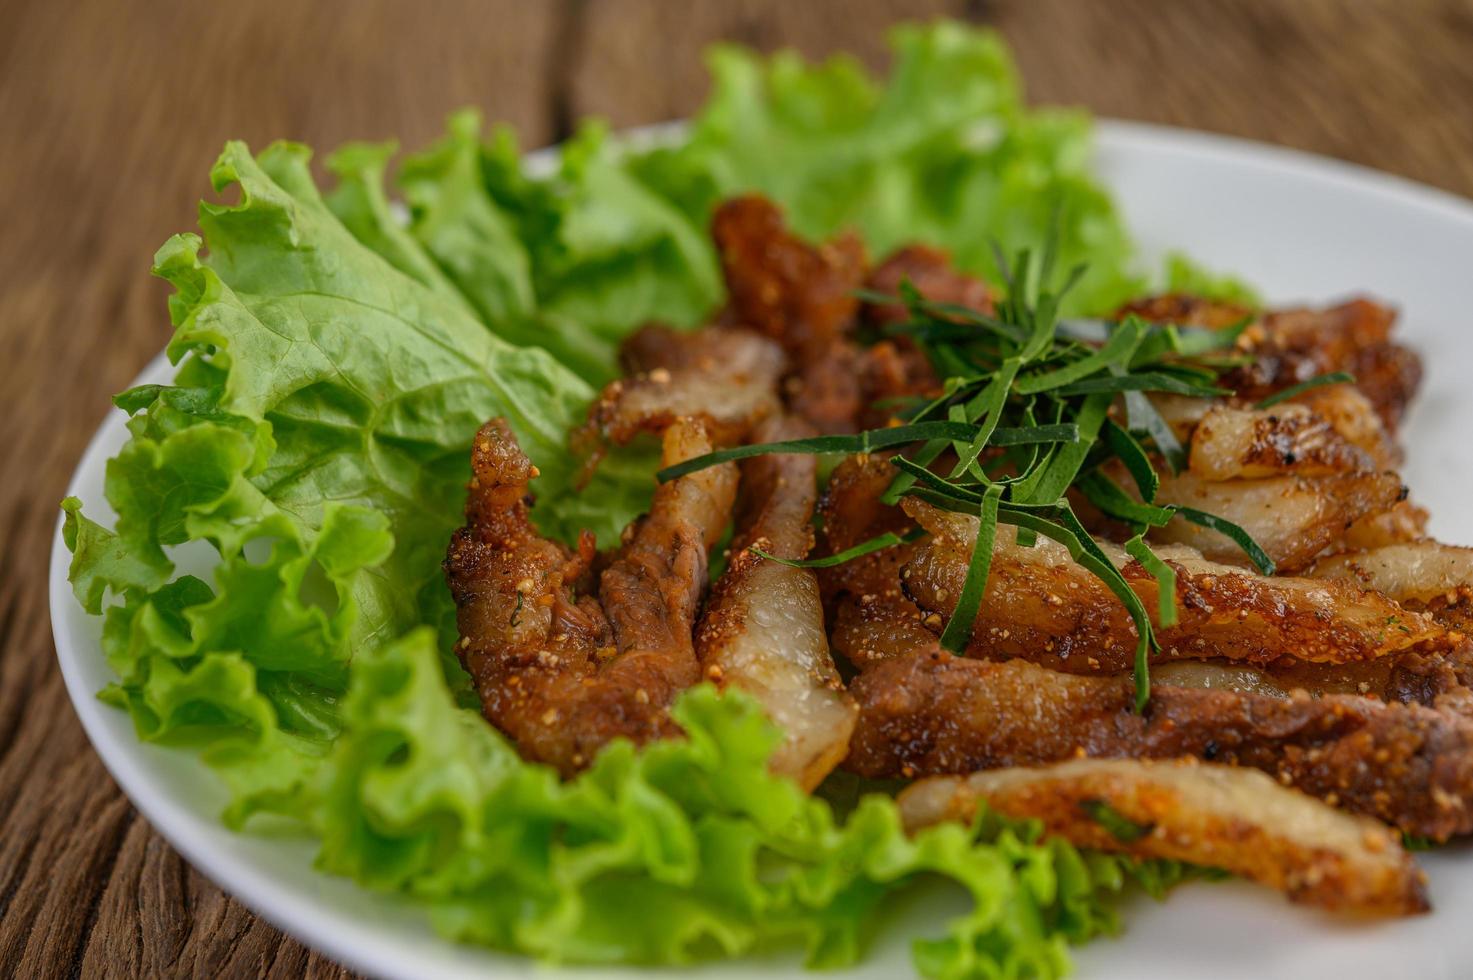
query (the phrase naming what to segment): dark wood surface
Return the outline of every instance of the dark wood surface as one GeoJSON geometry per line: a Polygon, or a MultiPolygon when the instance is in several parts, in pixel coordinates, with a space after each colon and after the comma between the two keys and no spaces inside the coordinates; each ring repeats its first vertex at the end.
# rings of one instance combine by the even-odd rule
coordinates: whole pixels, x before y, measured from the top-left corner
{"type": "Polygon", "coordinates": [[[345,138],[398,136],[411,147],[435,137],[448,110],[469,103],[517,126],[528,146],[556,140],[582,115],[596,112],[620,126],[677,117],[697,106],[705,89],[699,48],[717,37],[820,56],[842,48],[882,68],[886,24],[947,14],[997,25],[1012,42],[1035,101],[1083,104],[1102,114],[1220,131],[1328,153],[1473,196],[1473,0],[1034,0],[793,2],[789,0],[481,0],[202,3],[197,0],[0,1],[0,614],[0,976],[336,976],[345,971],[268,926],[191,869],[133,810],[92,752],[68,703],[55,661],[47,611],[46,566],[59,497],[86,441],[118,391],[166,341],[165,288],[146,274],[153,250],[171,232],[190,227],[211,161],[226,137],[243,137],[258,146],[280,135],[327,147],[345,138]]]}

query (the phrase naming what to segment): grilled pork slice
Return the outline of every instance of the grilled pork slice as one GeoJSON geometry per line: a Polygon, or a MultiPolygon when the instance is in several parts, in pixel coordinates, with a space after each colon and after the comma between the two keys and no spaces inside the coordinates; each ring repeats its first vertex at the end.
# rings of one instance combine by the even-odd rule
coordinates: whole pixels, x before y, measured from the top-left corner
{"type": "Polygon", "coordinates": [[[828,434],[884,425],[893,411],[892,401],[912,395],[933,396],[940,386],[927,357],[905,338],[886,340],[863,348],[851,337],[862,310],[856,293],[863,284],[893,291],[902,277],[911,276],[932,297],[990,309],[990,297],[985,285],[952,270],[944,254],[927,248],[906,248],[869,274],[862,242],[848,232],[821,243],[809,243],[787,228],[780,208],[758,196],[744,196],[725,201],[713,214],[712,231],[731,302],[722,322],[756,331],[780,343],[791,359],[791,368],[782,391],[790,410],[828,434]]]}
{"type": "Polygon", "coordinates": [[[1302,692],[1316,698],[1328,695],[1360,695],[1383,700],[1473,714],[1473,692],[1466,684],[1473,675],[1473,649],[1466,643],[1453,650],[1429,654],[1415,652],[1351,664],[1309,663],[1285,660],[1262,668],[1224,660],[1176,661],[1152,669],[1152,682],[1174,687],[1217,689],[1289,699],[1302,692]]]}
{"type": "MultiPolygon", "coordinates": [[[[1244,528],[1274,560],[1280,573],[1295,572],[1312,563],[1316,556],[1341,541],[1350,526],[1363,519],[1388,512],[1405,498],[1406,490],[1397,474],[1381,471],[1359,472],[1310,477],[1289,475],[1268,478],[1219,481],[1206,480],[1189,471],[1162,478],[1155,502],[1184,506],[1211,513],[1244,528]]],[[[1239,545],[1219,532],[1178,519],[1152,532],[1152,540],[1188,545],[1213,561],[1236,564],[1248,563],[1239,545]]]]}
{"type": "MultiPolygon", "coordinates": [[[[833,567],[817,570],[829,621],[831,646],[858,668],[934,644],[941,622],[940,615],[923,611],[903,590],[899,571],[916,555],[917,543],[901,543],[833,567]]],[[[823,535],[821,554],[837,554],[885,532],[903,534],[914,528],[914,523],[899,507],[883,504],[880,498],[899,472],[883,456],[850,456],[834,470],[822,501],[823,535]]]]}
{"type": "MultiPolygon", "coordinates": [[[[1217,401],[1166,395],[1153,398],[1158,410],[1189,449],[1187,469],[1174,475],[1158,464],[1162,481],[1155,502],[1187,506],[1221,516],[1243,527],[1274,560],[1280,572],[1298,572],[1323,552],[1343,550],[1354,540],[1402,539],[1418,523],[1420,512],[1405,503],[1406,489],[1391,469],[1399,456],[1382,422],[1363,395],[1346,384],[1308,391],[1295,402],[1258,410],[1236,401],[1217,401]]],[[[1223,534],[1180,519],[1151,533],[1154,541],[1189,545],[1213,561],[1245,566],[1247,559],[1239,546],[1223,534]]],[[[1119,537],[1126,530],[1081,504],[1080,514],[1098,535],[1119,537]]],[[[1125,487],[1133,486],[1122,464],[1108,464],[1105,472],[1125,487]]]]}
{"type": "MultiPolygon", "coordinates": [[[[465,526],[453,534],[445,564],[447,581],[457,606],[460,658],[473,679],[486,717],[515,741],[525,758],[550,764],[566,776],[587,765],[609,740],[623,736],[640,743],[678,732],[667,711],[675,696],[698,679],[699,670],[691,639],[697,607],[707,580],[707,553],[728,522],[738,475],[728,463],[666,483],[656,490],[650,513],[626,532],[624,545],[599,578],[598,598],[584,592],[592,583],[593,536],[584,533],[575,552],[540,536],[529,520],[528,485],[537,474],[503,419],[493,419],[482,428],[474,441],[465,526]]],[[[663,435],[663,464],[672,465],[711,450],[703,424],[683,419],[671,425],[663,435]]]]}
{"type": "Polygon", "coordinates": [[[1396,544],[1361,552],[1331,556],[1316,563],[1308,574],[1320,578],[1352,581],[1365,588],[1374,589],[1400,601],[1415,601],[1426,603],[1470,587],[1473,583],[1473,548],[1447,545],[1430,539],[1396,544]]]}
{"type": "Polygon", "coordinates": [[[584,461],[584,476],[590,475],[609,443],[625,445],[640,431],[665,431],[677,418],[702,418],[714,443],[729,444],[743,440],[755,425],[781,408],[777,387],[787,362],[779,345],[751,331],[713,327],[693,332],[682,332],[652,325],[641,330],[626,345],[623,359],[637,369],[628,377],[609,383],[591,407],[587,423],[572,436],[572,451],[584,461]]]}
{"type": "Polygon", "coordinates": [[[1448,545],[1428,539],[1387,543],[1364,551],[1337,555],[1321,559],[1308,573],[1317,578],[1347,581],[1388,594],[1410,609],[1422,611],[1450,629],[1473,636],[1473,548],[1448,545]]]}
{"type": "Polygon", "coordinates": [[[1367,697],[1330,695],[1315,700],[1304,693],[1287,699],[1228,691],[1155,685],[1144,714],[1134,712],[1134,687],[1129,676],[1087,677],[1046,670],[1023,661],[996,663],[954,657],[935,650],[878,664],[856,679],[851,688],[861,710],[846,766],[863,776],[881,778],[968,774],[983,769],[1045,765],[1078,757],[1167,759],[1188,756],[1259,769],[1314,796],[1439,841],[1473,829],[1473,723],[1459,716],[1414,705],[1384,703],[1367,697]]]}
{"type": "Polygon", "coordinates": [[[1119,314],[1135,313],[1149,320],[1220,329],[1253,320],[1237,341],[1238,350],[1254,355],[1250,362],[1225,376],[1221,383],[1247,402],[1257,400],[1321,374],[1347,370],[1356,377],[1356,385],[1376,409],[1389,431],[1393,432],[1421,381],[1422,367],[1416,354],[1390,340],[1396,311],[1372,301],[1360,298],[1326,309],[1289,309],[1257,315],[1242,307],[1176,294],[1143,299],[1127,305],[1119,314]]]}
{"type": "MultiPolygon", "coordinates": [[[[1341,439],[1364,452],[1377,469],[1393,468],[1401,461],[1401,454],[1375,407],[1359,389],[1348,383],[1310,389],[1296,396],[1288,402],[1269,410],[1254,410],[1250,402],[1235,398],[1215,399],[1160,393],[1151,395],[1152,403],[1183,445],[1192,443],[1199,422],[1219,409],[1242,412],[1255,419],[1292,417],[1307,409],[1326,424],[1341,439]]],[[[1275,432],[1270,429],[1262,434],[1277,444],[1285,438],[1283,432],[1275,432]]],[[[1226,434],[1236,431],[1228,426],[1226,434]]]]}
{"type": "MultiPolygon", "coordinates": [[[[1177,624],[1156,630],[1161,649],[1152,656],[1155,662],[1216,657],[1260,666],[1286,659],[1303,662],[1346,663],[1368,661],[1406,651],[1450,648],[1457,641],[1427,615],[1408,611],[1384,596],[1348,582],[1261,576],[1208,561],[1188,549],[1169,547],[1158,552],[1176,571],[1177,624]]],[[[966,652],[972,656],[995,660],[1016,657],[1057,669],[1096,674],[1131,670],[1138,634],[1127,610],[1098,577],[1074,561],[1065,547],[1041,536],[1032,547],[1019,547],[1013,527],[998,526],[987,588],[966,652]]],[[[977,518],[941,510],[918,500],[905,500],[904,507],[930,534],[903,571],[904,590],[924,609],[949,619],[964,582],[976,535],[977,518]]],[[[1102,545],[1155,619],[1158,604],[1156,579],[1115,545],[1102,545]]]]}
{"type": "Polygon", "coordinates": [[[1342,912],[1376,915],[1407,915],[1428,910],[1423,876],[1393,831],[1370,818],[1348,814],[1278,783],[1258,770],[1199,763],[1194,759],[1165,762],[1124,759],[1078,759],[1042,768],[1008,768],[959,777],[930,778],[911,785],[899,796],[899,807],[908,831],[947,820],[970,822],[981,805],[1010,818],[1040,820],[1045,833],[1087,848],[1124,853],[1139,858],[1162,858],[1222,869],[1283,892],[1291,901],[1342,912]]]}
{"type": "MultiPolygon", "coordinates": [[[[755,696],[786,736],[772,760],[773,771],[796,779],[807,791],[816,786],[846,755],[857,709],[842,684],[829,651],[817,581],[810,570],[787,566],[752,553],[753,547],[780,558],[805,559],[814,541],[811,521],[817,496],[815,456],[774,454],[742,462],[739,513],[729,567],[713,589],[694,641],[704,672],[723,685],[734,685],[755,696]]],[[[813,432],[810,426],[791,419],[774,419],[760,426],[754,438],[761,442],[800,438],[813,432]]]]}
{"type": "Polygon", "coordinates": [[[730,298],[732,323],[751,328],[780,343],[792,359],[795,368],[785,387],[790,409],[826,432],[852,431],[865,402],[861,385],[863,354],[849,339],[860,306],[855,294],[865,278],[866,258],[862,243],[854,234],[843,234],[821,245],[810,245],[787,229],[780,208],[758,195],[724,201],[713,214],[712,231],[730,298]]]}
{"type": "Polygon", "coordinates": [[[1306,477],[1332,475],[1350,472],[1375,472],[1376,466],[1370,454],[1345,438],[1323,417],[1306,405],[1287,404],[1268,409],[1247,409],[1220,405],[1208,410],[1192,429],[1188,468],[1191,473],[1207,481],[1262,478],[1291,473],[1306,477]]]}

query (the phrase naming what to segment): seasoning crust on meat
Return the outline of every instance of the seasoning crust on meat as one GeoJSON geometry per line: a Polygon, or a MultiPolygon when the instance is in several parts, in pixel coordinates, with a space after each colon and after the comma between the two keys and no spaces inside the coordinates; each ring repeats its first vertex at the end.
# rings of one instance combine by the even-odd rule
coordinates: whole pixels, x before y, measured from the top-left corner
{"type": "Polygon", "coordinates": [[[1133,687],[1128,677],[1090,677],[1054,672],[1020,660],[996,663],[960,658],[935,650],[886,662],[863,673],[851,686],[861,710],[847,765],[860,775],[876,779],[952,775],[1003,767],[1044,765],[1077,757],[1167,759],[1187,756],[1259,769],[1311,795],[1438,841],[1473,831],[1473,721],[1418,705],[1390,704],[1359,696],[1329,695],[1316,699],[1302,693],[1287,699],[1223,690],[1154,686],[1148,711],[1135,714],[1133,687]]]}
{"type": "Polygon", "coordinates": [[[685,688],[706,681],[753,698],[783,733],[769,768],[813,792],[837,766],[869,779],[916,780],[898,798],[909,829],[974,817],[982,806],[1088,848],[1220,867],[1279,890],[1296,902],[1360,914],[1399,915],[1426,910],[1422,877],[1394,831],[1441,841],[1473,831],[1473,550],[1435,542],[1399,474],[1398,427],[1420,379],[1420,360],[1393,338],[1394,311],[1366,298],[1323,307],[1264,311],[1178,294],[1142,298],[1062,340],[1032,330],[1018,299],[954,267],[944,251],[909,243],[875,264],[850,230],[816,243],[794,233],[775,204],[752,194],[719,204],[710,225],[728,299],[701,327],[643,326],[620,347],[625,376],[604,387],[569,446],[588,474],[610,448],[648,432],[662,439],[662,470],[724,448],[733,450],[655,488],[648,512],[601,554],[588,533],[570,546],[541,537],[530,519],[536,472],[502,419],[486,422],[475,442],[465,520],[444,561],[461,635],[457,649],[487,716],[526,756],[572,776],[611,741],[683,737],[669,710],[685,688]],[[727,568],[708,591],[710,550],[730,533],[727,568]],[[766,444],[793,440],[808,452],[771,453],[766,444]],[[1219,361],[1192,361],[1184,337],[1219,361]],[[896,428],[945,418],[941,432],[896,428]],[[849,452],[829,465],[813,453],[849,452]]]}
{"type": "MultiPolygon", "coordinates": [[[[521,451],[505,420],[495,419],[483,426],[474,443],[465,525],[453,537],[444,566],[462,636],[456,650],[474,682],[487,718],[515,741],[523,754],[568,774],[589,764],[600,748],[616,736],[642,742],[678,733],[667,711],[676,696],[699,678],[691,636],[698,602],[706,584],[707,554],[728,519],[736,488],[736,469],[728,463],[660,486],[647,516],[631,528],[622,547],[598,578],[597,598],[591,592],[595,542],[585,532],[574,551],[542,538],[530,522],[528,490],[538,471],[521,451]]],[[[702,423],[684,419],[665,430],[663,461],[669,466],[711,449],[702,423]]]]}
{"type": "Polygon", "coordinates": [[[1367,915],[1408,915],[1428,910],[1423,878],[1395,833],[1373,820],[1348,814],[1280,785],[1262,772],[1238,767],[1198,763],[1193,759],[1158,762],[1130,759],[1077,759],[1042,768],[1008,768],[918,781],[899,795],[901,814],[910,830],[947,820],[970,822],[982,805],[1013,819],[1041,821],[1044,832],[1082,847],[1125,853],[1138,858],[1162,858],[1225,870],[1283,892],[1293,902],[1367,915]]]}

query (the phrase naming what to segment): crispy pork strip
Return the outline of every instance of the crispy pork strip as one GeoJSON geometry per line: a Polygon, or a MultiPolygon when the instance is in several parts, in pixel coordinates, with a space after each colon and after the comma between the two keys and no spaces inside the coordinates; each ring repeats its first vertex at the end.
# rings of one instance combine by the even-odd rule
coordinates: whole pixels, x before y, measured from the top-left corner
{"type": "Polygon", "coordinates": [[[1409,608],[1422,611],[1447,627],[1473,636],[1473,548],[1455,546],[1425,539],[1387,544],[1364,551],[1331,556],[1320,560],[1307,573],[1316,578],[1354,582],[1361,587],[1384,592],[1409,608]]]}
{"type": "Polygon", "coordinates": [[[1403,544],[1422,540],[1427,537],[1426,526],[1429,516],[1426,510],[1409,500],[1404,500],[1388,511],[1362,518],[1350,526],[1340,538],[1338,546],[1347,551],[1371,550],[1394,544],[1403,544]]]}
{"type": "MultiPolygon", "coordinates": [[[[1421,381],[1421,361],[1412,351],[1390,341],[1396,311],[1369,300],[1357,299],[1322,310],[1290,309],[1260,315],[1239,338],[1238,348],[1255,356],[1252,362],[1225,375],[1221,382],[1244,400],[1253,401],[1321,374],[1347,370],[1357,378],[1356,385],[1375,407],[1388,429],[1393,432],[1421,381]]],[[[1149,320],[1222,329],[1254,315],[1244,307],[1175,294],[1135,300],[1121,309],[1120,316],[1133,312],[1149,320]]]]}
{"type": "MultiPolygon", "coordinates": [[[[1155,399],[1159,410],[1190,449],[1187,470],[1173,475],[1162,466],[1157,502],[1188,506],[1224,517],[1244,528],[1275,561],[1280,572],[1299,571],[1325,550],[1342,550],[1348,540],[1402,533],[1416,513],[1403,508],[1406,490],[1397,474],[1385,468],[1395,459],[1396,451],[1381,422],[1360,392],[1344,385],[1322,390],[1314,404],[1329,413],[1323,414],[1310,404],[1288,403],[1265,409],[1247,408],[1236,402],[1214,402],[1166,396],[1155,399]]],[[[1154,541],[1189,545],[1215,561],[1242,565],[1248,560],[1236,543],[1218,532],[1179,519],[1151,533],[1154,541]]],[[[1116,537],[1122,531],[1083,505],[1079,511],[1097,533],[1116,537]]],[[[1121,464],[1113,463],[1105,471],[1125,487],[1132,485],[1121,464]]]]}
{"type": "Polygon", "coordinates": [[[608,385],[590,408],[588,420],[572,437],[573,452],[585,460],[584,476],[590,475],[609,443],[625,445],[640,431],[664,431],[679,417],[702,417],[715,444],[729,444],[742,440],[758,422],[780,409],[777,387],[787,362],[779,345],[750,331],[712,327],[686,334],[661,327],[645,327],[625,347],[625,361],[653,365],[608,385]],[[653,354],[658,344],[664,347],[663,355],[653,354]]]}
{"type": "Polygon", "coordinates": [[[779,341],[792,358],[796,369],[784,385],[790,408],[825,432],[851,432],[865,403],[861,385],[863,354],[848,338],[857,318],[858,300],[854,295],[865,277],[866,257],[861,240],[850,232],[814,247],[790,232],[777,205],[759,196],[744,196],[725,201],[713,215],[712,232],[730,296],[732,321],[779,341]]]}
{"type": "MultiPolygon", "coordinates": [[[[691,638],[697,606],[707,579],[707,553],[725,526],[735,495],[737,472],[729,463],[664,484],[656,490],[650,514],[629,528],[622,548],[599,578],[599,598],[578,592],[590,584],[595,541],[585,532],[575,552],[540,536],[529,520],[528,483],[538,475],[503,419],[492,419],[475,438],[465,525],[453,535],[445,563],[447,581],[456,604],[460,639],[457,650],[478,691],[486,717],[515,741],[524,757],[552,765],[566,776],[587,765],[608,741],[620,736],[643,742],[679,732],[667,711],[676,695],[700,677],[691,638]]],[[[665,430],[663,462],[667,466],[709,451],[710,443],[702,423],[682,419],[665,430]]]]}
{"type": "Polygon", "coordinates": [[[620,361],[626,373],[633,375],[647,374],[663,368],[673,374],[686,372],[728,377],[778,377],[786,368],[785,357],[779,344],[751,330],[713,325],[696,330],[682,330],[658,324],[650,324],[634,332],[620,346],[620,361]]]}
{"type": "Polygon", "coordinates": [[[1311,389],[1270,410],[1254,410],[1251,402],[1236,398],[1214,399],[1159,393],[1151,395],[1152,403],[1183,444],[1190,444],[1199,423],[1211,413],[1219,409],[1261,412],[1265,415],[1290,410],[1292,406],[1308,408],[1349,444],[1364,451],[1376,469],[1393,469],[1401,460],[1401,453],[1374,406],[1358,388],[1347,383],[1311,389]]]}
{"type": "Polygon", "coordinates": [[[1454,546],[1430,540],[1391,545],[1363,552],[1335,555],[1320,560],[1306,573],[1317,578],[1351,581],[1367,589],[1373,589],[1400,601],[1417,601],[1425,603],[1473,585],[1473,548],[1454,546]]]}
{"type": "Polygon", "coordinates": [[[968,774],[982,769],[1044,765],[1078,757],[1163,759],[1189,756],[1259,769],[1324,801],[1386,821],[1406,831],[1439,840],[1473,831],[1473,722],[1449,712],[1355,696],[1311,697],[1303,692],[1287,699],[1228,691],[1155,685],[1145,714],[1135,714],[1133,684],[1128,676],[1080,676],[1051,671],[1020,660],[998,663],[956,657],[934,650],[881,663],[860,675],[850,688],[861,708],[846,766],[864,777],[883,778],[968,774]]]}
{"type": "Polygon", "coordinates": [[[1348,814],[1280,784],[1257,770],[1199,763],[1194,759],[1160,762],[1119,759],[1078,759],[1043,768],[1012,768],[981,772],[965,777],[937,777],[916,782],[899,795],[899,809],[909,832],[942,821],[970,822],[981,805],[1010,818],[1041,820],[1044,832],[1085,848],[1124,853],[1139,858],[1161,858],[1218,868],[1278,890],[1294,902],[1346,913],[1391,916],[1427,912],[1424,877],[1391,829],[1367,817],[1348,814]]]}
{"type": "MultiPolygon", "coordinates": [[[[813,542],[812,518],[817,496],[815,456],[776,454],[742,461],[739,515],[728,568],[713,589],[695,637],[696,650],[705,674],[723,685],[734,685],[753,695],[785,733],[785,740],[772,759],[772,771],[795,778],[806,790],[814,789],[845,756],[857,713],[830,656],[817,580],[811,570],[786,566],[751,553],[751,546],[787,560],[806,558],[813,542]]],[[[810,426],[790,418],[774,418],[760,426],[753,439],[765,442],[805,437],[813,432],[810,426]]]]}
{"type": "MultiPolygon", "coordinates": [[[[1366,661],[1408,651],[1450,648],[1457,641],[1429,617],[1405,610],[1384,596],[1346,582],[1259,575],[1206,561],[1188,549],[1168,547],[1157,552],[1176,569],[1178,623],[1156,631],[1161,648],[1152,658],[1156,662],[1217,657],[1259,666],[1286,659],[1334,664],[1366,661]]],[[[1074,561],[1064,546],[1041,536],[1032,547],[1018,547],[1014,527],[1001,525],[997,530],[987,588],[967,650],[970,656],[996,660],[1018,657],[1052,668],[1081,673],[1114,673],[1131,670],[1138,634],[1127,610],[1098,577],[1074,561]]],[[[903,506],[930,534],[901,574],[905,591],[924,609],[949,618],[965,579],[976,535],[977,519],[907,498],[903,506]]],[[[1155,619],[1158,604],[1156,579],[1115,545],[1101,544],[1155,619]]]]}
{"type": "Polygon", "coordinates": [[[1468,686],[1473,677],[1473,647],[1465,643],[1453,650],[1431,654],[1414,652],[1362,663],[1332,664],[1281,661],[1266,667],[1254,667],[1222,660],[1174,661],[1152,670],[1153,682],[1173,687],[1215,689],[1290,699],[1302,692],[1316,698],[1328,695],[1361,695],[1393,703],[1414,704],[1473,717],[1473,690],[1468,686]]]}
{"type": "MultiPolygon", "coordinates": [[[[1163,475],[1158,501],[1192,506],[1228,518],[1246,529],[1285,572],[1300,570],[1322,550],[1343,548],[1348,537],[1392,533],[1405,523],[1404,518],[1386,516],[1401,505],[1406,495],[1399,477],[1381,468],[1392,451],[1379,421],[1362,396],[1345,386],[1336,386],[1348,393],[1324,402],[1339,421],[1339,427],[1305,404],[1285,404],[1266,409],[1246,409],[1227,404],[1214,405],[1198,416],[1189,434],[1189,464],[1186,473],[1163,475]],[[1351,436],[1378,450],[1375,455],[1352,440],[1351,436]]],[[[1185,544],[1200,549],[1210,559],[1242,565],[1247,560],[1236,544],[1219,533],[1180,520],[1152,533],[1155,540],[1185,544]]]]}
{"type": "MultiPolygon", "coordinates": [[[[831,646],[857,668],[932,645],[943,621],[939,614],[922,611],[901,587],[900,571],[916,553],[917,543],[899,544],[817,572],[830,625],[831,646]]],[[[833,555],[886,532],[902,534],[914,528],[914,522],[897,506],[884,505],[879,499],[898,473],[885,457],[875,455],[848,457],[833,471],[820,508],[823,519],[822,554],[833,555]]]]}
{"type": "MultiPolygon", "coordinates": [[[[1406,488],[1395,473],[1372,471],[1308,477],[1294,474],[1257,479],[1209,481],[1189,471],[1175,475],[1163,474],[1155,503],[1185,506],[1211,513],[1243,527],[1274,560],[1280,573],[1291,573],[1309,565],[1321,553],[1341,541],[1348,527],[1360,520],[1390,511],[1406,497],[1406,488]]],[[[1248,562],[1240,547],[1219,532],[1178,519],[1151,532],[1153,541],[1186,545],[1201,552],[1208,560],[1244,565],[1248,562]]]]}
{"type": "Polygon", "coordinates": [[[1303,405],[1327,422],[1340,437],[1367,454],[1376,468],[1385,469],[1395,468],[1401,461],[1401,453],[1385,424],[1368,398],[1355,385],[1339,384],[1311,389],[1296,396],[1287,405],[1303,405]]]}
{"type": "Polygon", "coordinates": [[[1246,409],[1219,405],[1209,410],[1192,430],[1188,468],[1192,474],[1209,481],[1262,478],[1291,473],[1306,477],[1375,471],[1376,466],[1369,454],[1344,438],[1321,416],[1306,405],[1286,404],[1267,409],[1246,409]]]}

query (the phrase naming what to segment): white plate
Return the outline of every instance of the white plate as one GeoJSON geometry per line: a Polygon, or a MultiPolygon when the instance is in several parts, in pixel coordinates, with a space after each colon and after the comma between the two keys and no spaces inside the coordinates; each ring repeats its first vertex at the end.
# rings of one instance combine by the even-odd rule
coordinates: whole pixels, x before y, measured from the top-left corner
{"type": "MultiPolygon", "coordinates": [[[[1473,479],[1473,453],[1464,428],[1473,417],[1473,348],[1465,321],[1473,301],[1466,270],[1473,253],[1473,203],[1348,164],[1225,138],[1108,121],[1099,125],[1099,167],[1152,265],[1167,249],[1182,249],[1211,268],[1234,271],[1260,287],[1270,302],[1325,302],[1357,291],[1385,298],[1402,307],[1401,337],[1426,355],[1427,379],[1405,434],[1410,456],[1405,472],[1417,500],[1431,508],[1435,534],[1454,543],[1473,543],[1473,514],[1466,504],[1473,479]]],[[[105,764],[141,812],[196,867],[269,921],[339,961],[370,974],[396,978],[555,976],[523,959],[439,940],[414,906],[312,871],[313,842],[286,832],[229,833],[217,819],[226,799],[216,780],[192,754],[139,743],[125,714],[97,702],[94,694],[112,679],[99,650],[100,620],[84,615],[65,580],[69,557],[58,531],[53,548],[50,588],[53,629],[65,681],[83,725],[105,764]]],[[[1162,905],[1140,897],[1126,907],[1127,930],[1121,939],[1097,941],[1076,951],[1082,978],[1402,977],[1423,979],[1473,977],[1473,855],[1455,851],[1424,855],[1435,913],[1405,922],[1351,924],[1290,906],[1266,891],[1238,883],[1188,885],[1162,905]]],[[[946,893],[912,898],[886,927],[871,958],[845,976],[892,977],[910,974],[907,936],[933,934],[956,898],[946,893]]],[[[110,414],[86,451],[69,489],[97,520],[112,517],[102,495],[104,463],[125,441],[124,416],[110,414]]],[[[798,972],[796,956],[713,964],[697,972],[708,977],[751,977],[798,972]]],[[[169,367],[161,356],[146,368],[138,382],[167,382],[169,367]]],[[[637,970],[582,970],[576,977],[633,976],[637,970]]]]}

